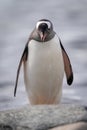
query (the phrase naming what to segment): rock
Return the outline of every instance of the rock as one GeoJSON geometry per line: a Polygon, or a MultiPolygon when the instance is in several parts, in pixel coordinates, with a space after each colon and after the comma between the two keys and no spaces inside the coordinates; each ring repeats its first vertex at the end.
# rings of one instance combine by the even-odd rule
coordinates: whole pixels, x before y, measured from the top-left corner
{"type": "Polygon", "coordinates": [[[75,123],[62,126],[56,127],[50,130],[87,130],[87,123],[83,122],[77,122],[79,123],[75,123]]]}
{"type": "MultiPolygon", "coordinates": [[[[65,104],[60,104],[62,105],[40,105],[30,106],[28,105],[22,108],[15,110],[1,111],[0,114],[0,130],[46,130],[50,129],[55,130],[68,130],[68,129],[67,125],[69,126],[69,130],[71,130],[70,128],[70,124],[71,126],[76,124],[78,127],[78,123],[85,123],[86,125],[86,130],[87,130],[87,111],[85,107],[81,106],[65,104]],[[65,129],[66,127],[67,129],[65,129]]],[[[78,130],[82,130],[80,129],[79,129],[78,130]]],[[[72,130],[74,130],[73,128],[72,130]]],[[[78,129],[74,129],[76,130],[78,129]]]]}

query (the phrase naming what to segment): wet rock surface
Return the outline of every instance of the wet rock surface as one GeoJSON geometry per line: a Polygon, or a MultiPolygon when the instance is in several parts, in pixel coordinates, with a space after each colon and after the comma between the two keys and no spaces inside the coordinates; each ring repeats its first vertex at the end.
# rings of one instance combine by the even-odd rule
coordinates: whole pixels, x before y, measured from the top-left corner
{"type": "MultiPolygon", "coordinates": [[[[60,104],[62,105],[41,105],[31,106],[27,105],[22,108],[15,109],[13,110],[1,111],[0,114],[0,130],[47,130],[51,129],[56,130],[62,130],[62,126],[64,127],[68,125],[70,126],[71,125],[77,123],[83,122],[87,127],[87,109],[85,107],[81,106],[65,104],[60,104]]],[[[65,127],[64,129],[66,130],[65,127]]],[[[82,129],[77,129],[80,130],[82,129]]],[[[66,129],[68,130],[68,128],[66,129]]],[[[75,130],[77,130],[76,128],[75,130]]]]}

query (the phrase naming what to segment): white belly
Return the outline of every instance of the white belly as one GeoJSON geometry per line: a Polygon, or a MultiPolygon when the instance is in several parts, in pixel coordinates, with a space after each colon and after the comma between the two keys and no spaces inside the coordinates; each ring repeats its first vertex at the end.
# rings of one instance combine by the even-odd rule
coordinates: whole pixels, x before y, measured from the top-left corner
{"type": "Polygon", "coordinates": [[[57,36],[56,36],[49,42],[43,42],[43,43],[32,40],[30,42],[28,46],[29,50],[29,54],[27,62],[24,65],[24,74],[25,84],[29,99],[32,105],[33,104],[48,104],[59,103],[61,96],[62,89],[62,85],[64,73],[64,66],[63,61],[60,44],[57,36]]]}

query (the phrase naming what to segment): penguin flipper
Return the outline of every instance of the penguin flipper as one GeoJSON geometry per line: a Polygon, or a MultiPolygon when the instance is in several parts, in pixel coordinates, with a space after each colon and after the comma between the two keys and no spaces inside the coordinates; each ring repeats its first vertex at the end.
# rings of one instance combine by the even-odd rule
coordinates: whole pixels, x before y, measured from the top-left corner
{"type": "Polygon", "coordinates": [[[69,57],[68,56],[61,42],[61,41],[60,39],[60,44],[62,49],[62,53],[64,62],[64,69],[66,74],[67,82],[68,85],[71,85],[73,81],[73,73],[72,68],[69,57]]]}
{"type": "Polygon", "coordinates": [[[18,80],[19,76],[22,63],[22,62],[27,60],[28,52],[28,46],[26,45],[22,55],[18,66],[16,79],[14,91],[14,96],[16,96],[17,87],[18,83],[18,80]]]}

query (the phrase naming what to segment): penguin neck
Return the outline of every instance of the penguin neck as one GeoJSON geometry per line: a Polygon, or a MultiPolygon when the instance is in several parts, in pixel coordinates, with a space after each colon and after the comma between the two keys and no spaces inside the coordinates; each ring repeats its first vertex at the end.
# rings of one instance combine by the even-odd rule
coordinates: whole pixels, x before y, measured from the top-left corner
{"type": "MultiPolygon", "coordinates": [[[[37,31],[34,29],[30,36],[30,40],[35,40],[39,42],[43,42],[40,37],[37,31]]],[[[48,35],[44,41],[45,42],[46,42],[54,38],[56,33],[53,31],[52,32],[48,34],[48,35]]]]}

